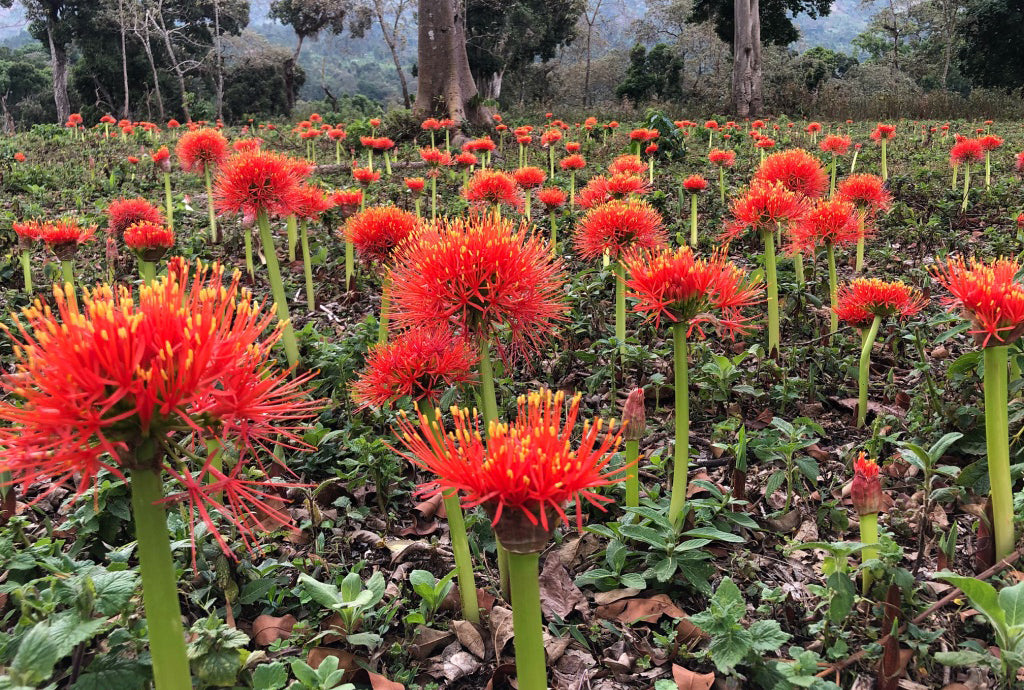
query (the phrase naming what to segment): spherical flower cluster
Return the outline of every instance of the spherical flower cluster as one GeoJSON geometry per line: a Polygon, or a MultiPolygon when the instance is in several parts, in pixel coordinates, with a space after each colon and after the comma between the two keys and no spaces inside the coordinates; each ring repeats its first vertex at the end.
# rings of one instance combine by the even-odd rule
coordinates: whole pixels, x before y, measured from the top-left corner
{"type": "Polygon", "coordinates": [[[155,166],[163,172],[170,172],[170,153],[167,146],[161,146],[156,151],[151,154],[151,159],[155,166]]]}
{"type": "Polygon", "coordinates": [[[958,257],[949,259],[933,268],[932,273],[934,278],[951,293],[952,297],[944,301],[948,306],[959,308],[964,316],[973,324],[974,328],[971,332],[981,347],[1013,344],[1024,332],[1024,285],[1015,279],[1022,268],[1016,260],[998,259],[988,264],[972,259],[969,263],[958,257]]]}
{"type": "Polygon", "coordinates": [[[120,238],[129,226],[138,222],[145,222],[156,225],[162,225],[164,221],[161,211],[145,199],[140,197],[131,199],[121,198],[110,203],[107,209],[108,221],[108,231],[111,235],[120,238]]]}
{"type": "Polygon", "coordinates": [[[888,282],[875,278],[858,278],[839,288],[837,306],[835,310],[839,320],[858,328],[866,328],[870,326],[875,317],[887,318],[893,316],[904,319],[917,313],[924,307],[924,299],[919,291],[899,281],[888,282]]]}
{"type": "Polygon", "coordinates": [[[463,152],[456,155],[454,159],[454,164],[461,168],[470,168],[478,164],[478,159],[474,154],[467,152],[463,152]]]}
{"type": "Polygon", "coordinates": [[[847,136],[829,134],[818,144],[821,151],[835,155],[845,155],[849,150],[852,144],[851,138],[847,136]]]}
{"type": "Polygon", "coordinates": [[[631,199],[627,200],[615,200],[591,208],[583,217],[576,228],[575,245],[581,257],[587,259],[597,259],[607,252],[613,258],[618,258],[631,249],[653,249],[662,247],[668,242],[662,217],[652,206],[641,200],[631,199]]]}
{"type": "Polygon", "coordinates": [[[659,325],[662,316],[674,323],[688,323],[688,337],[695,329],[703,338],[702,324],[712,323],[722,332],[732,336],[746,331],[747,319],[740,314],[743,308],[760,302],[764,286],[760,283],[748,281],[742,270],[717,253],[709,259],[697,259],[690,247],[684,246],[676,250],[664,249],[657,253],[631,252],[624,260],[627,276],[626,285],[629,295],[637,301],[634,311],[645,315],[659,325]]]}
{"type": "Polygon", "coordinates": [[[321,188],[315,185],[307,184],[300,184],[297,191],[292,212],[298,219],[309,221],[319,220],[322,215],[334,207],[333,195],[329,195],[321,188]]]}
{"type": "Polygon", "coordinates": [[[258,151],[263,143],[263,139],[256,137],[246,138],[236,140],[232,144],[232,149],[237,153],[248,153],[258,151]]]}
{"type": "Polygon", "coordinates": [[[860,212],[869,215],[888,210],[892,202],[892,195],[885,187],[884,182],[880,176],[869,174],[855,174],[845,178],[837,185],[836,196],[854,204],[860,212]]]}
{"type": "Polygon", "coordinates": [[[822,132],[822,127],[821,123],[817,122],[811,122],[806,126],[805,130],[807,133],[816,134],[822,132]]]}
{"type": "Polygon", "coordinates": [[[1003,145],[1004,139],[996,135],[989,134],[980,137],[978,141],[984,151],[987,152],[993,151],[1003,145]]]}
{"type": "Polygon", "coordinates": [[[660,133],[657,129],[637,128],[630,132],[629,136],[632,141],[644,142],[651,141],[660,137],[660,133]]]}
{"type": "Polygon", "coordinates": [[[693,194],[700,193],[706,190],[708,186],[707,180],[698,174],[693,174],[684,179],[682,183],[683,188],[688,192],[693,194]]]}
{"type": "Polygon", "coordinates": [[[352,170],[352,174],[357,183],[365,187],[380,180],[381,172],[372,170],[368,167],[365,168],[356,166],[352,170]]]}
{"type": "Polygon", "coordinates": [[[809,198],[817,198],[822,196],[829,187],[829,177],[818,159],[803,149],[791,149],[767,156],[755,174],[754,180],[769,183],[780,183],[792,191],[809,198]]]}
{"type": "Polygon", "coordinates": [[[424,178],[420,177],[408,177],[403,180],[408,190],[415,196],[419,196],[424,190],[426,182],[424,178]]]}
{"type": "Polygon", "coordinates": [[[183,169],[187,172],[203,173],[206,169],[222,166],[230,154],[227,140],[218,130],[207,128],[202,128],[187,132],[181,136],[176,147],[176,154],[183,169]]]}
{"type": "Polygon", "coordinates": [[[543,184],[546,178],[544,171],[539,168],[532,166],[526,166],[516,169],[513,173],[514,180],[517,186],[525,190],[530,190],[543,184]]]}
{"type": "Polygon", "coordinates": [[[354,215],[347,220],[344,229],[345,239],[352,243],[359,256],[368,263],[388,264],[396,248],[420,228],[420,219],[415,215],[394,206],[370,207],[354,215]]]}
{"type": "Polygon", "coordinates": [[[733,201],[731,209],[733,220],[727,223],[722,237],[730,241],[750,230],[754,232],[774,232],[781,223],[795,223],[800,221],[809,208],[806,198],[788,189],[781,183],[771,184],[755,180],[747,192],[733,201]]]}
{"type": "MultiPolygon", "coordinates": [[[[537,350],[567,311],[562,292],[564,280],[562,260],[553,257],[549,246],[529,231],[527,224],[519,226],[487,215],[438,222],[418,233],[401,248],[390,271],[392,298],[392,320],[399,328],[413,328],[451,322],[458,334],[492,341],[499,333],[507,338],[512,352],[524,353],[537,350]]],[[[502,353],[507,348],[499,343],[502,353]]]]}
{"type": "Polygon", "coordinates": [[[478,361],[477,352],[467,340],[455,337],[448,330],[428,327],[406,331],[390,342],[375,346],[368,355],[365,368],[352,387],[352,397],[360,407],[386,407],[402,397],[409,397],[417,403],[421,401],[434,405],[443,393],[451,387],[474,381],[474,371],[478,361]]]}
{"type": "Polygon", "coordinates": [[[77,251],[79,245],[91,240],[97,230],[96,226],[81,227],[74,219],[63,219],[55,221],[40,223],[40,238],[57,256],[62,262],[72,259],[77,251]]]}
{"type": "Polygon", "coordinates": [[[174,244],[175,238],[174,231],[162,224],[145,221],[141,221],[132,224],[124,232],[123,239],[126,246],[136,252],[140,258],[146,261],[158,261],[174,244]]]}
{"type": "Polygon", "coordinates": [[[241,214],[246,217],[255,218],[260,214],[286,216],[292,214],[299,200],[299,186],[309,167],[276,153],[256,151],[235,155],[220,170],[214,185],[213,194],[215,207],[220,214],[241,214]]]}
{"type": "Polygon", "coordinates": [[[363,199],[363,191],[358,188],[353,190],[336,190],[332,195],[332,201],[335,207],[339,210],[342,217],[346,218],[352,215],[362,205],[363,199]]]}
{"type": "Polygon", "coordinates": [[[608,170],[611,175],[625,174],[630,175],[639,175],[645,173],[648,168],[647,164],[643,162],[639,156],[634,154],[624,154],[615,158],[609,166],[608,170]]]}
{"type": "Polygon", "coordinates": [[[871,139],[877,142],[892,139],[895,133],[896,127],[893,125],[878,123],[874,131],[870,135],[871,139]]]}
{"type": "Polygon", "coordinates": [[[984,150],[981,145],[980,140],[976,139],[960,137],[950,150],[950,163],[951,167],[957,167],[965,163],[974,163],[984,161],[984,150]]]}
{"type": "Polygon", "coordinates": [[[566,193],[558,187],[547,187],[538,191],[537,196],[538,200],[545,206],[548,211],[552,213],[565,204],[566,198],[566,193]]]}
{"type": "Polygon", "coordinates": [[[729,150],[724,150],[715,148],[710,151],[708,155],[708,161],[717,166],[724,167],[731,167],[735,164],[736,156],[735,151],[729,150]]]}
{"type": "Polygon", "coordinates": [[[559,160],[559,165],[561,169],[570,171],[575,170],[579,170],[585,167],[586,162],[583,156],[579,154],[571,154],[559,160]]]}
{"type": "Polygon", "coordinates": [[[511,175],[502,171],[491,169],[478,170],[469,180],[462,191],[464,197],[472,204],[493,206],[506,205],[518,208],[522,202],[515,180],[511,175]]]}
{"type": "Polygon", "coordinates": [[[12,224],[12,228],[18,237],[20,243],[24,246],[41,239],[42,225],[38,220],[28,220],[20,222],[16,221],[12,224]]]}
{"type": "Polygon", "coordinates": [[[793,252],[805,252],[824,245],[838,246],[855,244],[860,237],[861,230],[856,209],[853,204],[839,197],[828,200],[820,200],[796,223],[790,226],[790,238],[793,252]]]}
{"type": "Polygon", "coordinates": [[[454,161],[450,154],[442,150],[435,147],[427,147],[419,150],[419,152],[422,160],[431,168],[446,167],[453,165],[454,161]]]}

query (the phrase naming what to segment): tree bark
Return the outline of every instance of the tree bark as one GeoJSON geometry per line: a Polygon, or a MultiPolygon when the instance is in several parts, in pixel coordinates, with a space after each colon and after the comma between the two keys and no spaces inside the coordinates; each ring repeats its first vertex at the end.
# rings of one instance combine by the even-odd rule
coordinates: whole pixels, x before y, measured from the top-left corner
{"type": "Polygon", "coordinates": [[[128,73],[126,43],[126,21],[124,13],[124,5],[123,0],[119,0],[118,7],[118,19],[121,47],[122,71],[124,95],[124,99],[121,114],[121,118],[130,118],[130,97],[128,73]]]}
{"type": "Polygon", "coordinates": [[[406,77],[402,68],[397,47],[399,35],[399,23],[404,4],[400,2],[395,8],[395,21],[393,26],[389,28],[385,23],[384,10],[384,0],[374,0],[374,7],[384,40],[392,56],[400,84],[405,109],[411,108],[411,100],[406,77]]]}
{"type": "Polygon", "coordinates": [[[67,87],[68,71],[68,58],[65,46],[57,43],[54,38],[54,20],[48,15],[46,21],[46,30],[50,51],[53,76],[52,81],[54,97],[58,120],[60,124],[66,123],[71,113],[70,104],[67,87]]]}
{"type": "Polygon", "coordinates": [[[458,123],[468,122],[480,126],[490,126],[491,110],[480,105],[476,85],[470,70],[466,48],[465,19],[461,0],[419,0],[418,87],[414,112],[419,116],[445,115],[458,123]]]}
{"type": "Polygon", "coordinates": [[[483,75],[477,79],[477,85],[478,91],[482,99],[489,100],[496,100],[500,97],[503,79],[504,70],[488,75],[483,75]]]}
{"type": "Polygon", "coordinates": [[[192,120],[188,106],[188,94],[186,86],[185,77],[181,64],[177,59],[170,35],[163,18],[162,3],[156,9],[155,13],[156,17],[153,21],[154,25],[162,36],[173,70],[178,80],[181,93],[181,107],[187,122],[192,120]]]}
{"type": "Polygon", "coordinates": [[[760,30],[759,0],[734,0],[734,9],[735,21],[733,51],[733,105],[737,117],[759,116],[763,108],[762,82],[763,83],[760,30]]]}
{"type": "Polygon", "coordinates": [[[222,38],[219,19],[219,0],[214,0],[213,4],[214,12],[214,34],[213,39],[215,55],[214,54],[215,76],[215,102],[216,120],[223,120],[224,69],[223,71],[223,61],[222,38]]]}

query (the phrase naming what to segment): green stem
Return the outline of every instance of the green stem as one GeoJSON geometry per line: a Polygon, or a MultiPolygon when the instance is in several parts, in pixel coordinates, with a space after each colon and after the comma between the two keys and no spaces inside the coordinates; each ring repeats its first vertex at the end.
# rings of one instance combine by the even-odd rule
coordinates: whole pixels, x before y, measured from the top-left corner
{"type": "Polygon", "coordinates": [[[139,259],[138,265],[140,277],[145,285],[150,285],[155,281],[156,273],[156,267],[154,262],[139,259]]]}
{"type": "Polygon", "coordinates": [[[509,553],[509,565],[512,587],[513,624],[517,680],[519,690],[547,690],[546,664],[540,603],[539,582],[539,553],[524,554],[509,553]]]}
{"type": "Polygon", "coordinates": [[[768,348],[769,356],[773,356],[778,352],[780,339],[779,310],[778,288],[775,251],[774,244],[774,233],[770,230],[761,232],[764,245],[764,257],[766,280],[768,319],[768,348]]]}
{"type": "Polygon", "coordinates": [[[352,241],[346,238],[345,243],[345,288],[347,292],[353,288],[353,282],[355,266],[354,259],[354,245],[352,241]]]}
{"type": "Polygon", "coordinates": [[[964,186],[963,193],[963,198],[961,210],[965,211],[967,207],[970,181],[970,172],[971,168],[969,160],[965,166],[964,186]]]}
{"type": "Polygon", "coordinates": [[[211,242],[218,243],[218,235],[216,223],[216,218],[213,200],[211,177],[209,167],[204,165],[204,177],[208,206],[208,219],[211,237],[211,242]]]}
{"type": "Polygon", "coordinates": [[[851,164],[849,174],[853,174],[856,168],[857,159],[859,154],[859,149],[855,148],[851,161],[851,164]]]}
{"type": "MultiPolygon", "coordinates": [[[[878,541],[878,530],[877,513],[865,515],[861,515],[859,519],[860,541],[866,545],[860,552],[862,565],[866,561],[878,558],[879,552],[877,547],[878,541]]],[[[871,583],[871,573],[866,570],[862,572],[862,594],[866,597],[870,591],[871,583]]]]}
{"type": "Polygon", "coordinates": [[[804,266],[802,253],[797,253],[794,257],[794,265],[796,284],[798,288],[804,286],[805,282],[804,266]]]}
{"type": "Polygon", "coordinates": [[[985,155],[985,182],[986,188],[990,186],[991,173],[990,156],[990,152],[986,150],[985,155]]]}
{"type": "Polygon", "coordinates": [[[170,174],[166,172],[162,174],[164,178],[165,203],[165,207],[167,223],[168,228],[173,231],[174,227],[173,214],[173,201],[170,174]]]}
{"type": "Polygon", "coordinates": [[[390,158],[389,152],[385,150],[383,156],[384,156],[386,176],[391,177],[392,173],[390,158]]]}
{"type": "Polygon", "coordinates": [[[865,219],[863,214],[858,214],[859,233],[856,248],[855,273],[860,273],[863,269],[865,250],[865,219]]]}
{"type": "Polygon", "coordinates": [[[829,291],[831,309],[830,316],[830,334],[835,334],[838,330],[838,315],[836,311],[838,305],[837,282],[837,271],[836,267],[834,245],[830,243],[826,243],[826,254],[828,267],[829,291]]]}
{"type": "Polygon", "coordinates": [[[858,377],[858,391],[857,428],[864,427],[866,421],[870,367],[870,357],[872,348],[878,332],[882,316],[876,315],[873,320],[869,329],[864,336],[859,362],[858,377]]]}
{"type": "Polygon", "coordinates": [[[555,213],[551,211],[550,215],[550,245],[553,253],[557,253],[557,223],[555,213]]]}
{"type": "Polygon", "coordinates": [[[390,290],[390,279],[386,276],[382,282],[381,305],[378,329],[378,343],[383,345],[387,343],[388,339],[388,329],[391,299],[390,290]]]}
{"type": "Polygon", "coordinates": [[[525,198],[525,216],[528,221],[532,220],[531,219],[531,207],[532,195],[530,189],[524,190],[525,198]]]}
{"type": "Polygon", "coordinates": [[[575,186],[576,174],[575,170],[570,170],[570,208],[573,209],[575,208],[575,186]]]}
{"type": "Polygon", "coordinates": [[[312,273],[308,235],[308,223],[305,219],[300,222],[300,240],[303,263],[308,310],[311,312],[315,310],[315,296],[312,273]]]}
{"type": "Polygon", "coordinates": [[[243,236],[245,252],[245,263],[246,269],[251,279],[254,278],[254,263],[253,256],[252,235],[251,228],[243,227],[243,236]]]}
{"type": "Polygon", "coordinates": [[[997,561],[1012,553],[1015,542],[1013,520],[1013,499],[1010,463],[1008,421],[1008,376],[1007,369],[1008,345],[997,345],[984,348],[984,383],[986,439],[993,519],[993,528],[997,561]]]}
{"type": "Polygon", "coordinates": [[[888,179],[887,157],[887,140],[883,138],[881,140],[881,176],[884,182],[888,179]]]}
{"type": "Polygon", "coordinates": [[[830,186],[829,197],[834,196],[835,190],[836,173],[837,165],[837,158],[835,154],[832,154],[830,170],[830,186]]]}
{"type": "Polygon", "coordinates": [[[726,192],[725,185],[725,171],[724,166],[719,166],[719,180],[720,202],[723,206],[725,203],[726,192]]]}
{"type": "Polygon", "coordinates": [[[431,221],[436,220],[437,212],[437,177],[431,177],[431,221]]]}
{"type": "Polygon", "coordinates": [[[686,334],[689,325],[686,321],[673,324],[675,409],[675,447],[672,483],[670,497],[669,518],[677,527],[681,526],[685,515],[685,510],[689,457],[689,411],[688,366],[686,334]]]}
{"type": "Polygon", "coordinates": [[[415,214],[418,218],[422,218],[421,209],[421,199],[418,195],[414,200],[414,206],[415,214]]]}
{"type": "Polygon", "coordinates": [[[958,186],[958,175],[959,165],[954,165],[953,169],[951,189],[955,192],[958,186]]]}
{"type": "Polygon", "coordinates": [[[554,177],[554,146],[549,144],[549,177],[554,177]]]}
{"type": "Polygon", "coordinates": [[[64,283],[74,286],[75,282],[74,277],[74,264],[73,260],[62,260],[61,263],[63,279],[64,283]]]}
{"type": "Polygon", "coordinates": [[[615,284],[615,336],[618,346],[620,357],[624,357],[626,348],[625,342],[626,334],[625,268],[621,261],[616,261],[614,268],[615,284]]]}
{"type": "MultiPolygon", "coordinates": [[[[625,505],[628,507],[636,507],[639,503],[639,486],[638,469],[635,463],[628,473],[625,479],[625,505]]],[[[639,440],[625,440],[625,459],[627,465],[634,462],[639,456],[639,440]]]]}
{"type": "Polygon", "coordinates": [[[286,225],[288,252],[288,258],[289,262],[294,262],[298,256],[296,255],[298,240],[297,219],[294,214],[289,214],[286,219],[286,225]]]}
{"type": "Polygon", "coordinates": [[[280,320],[287,323],[282,337],[289,365],[293,367],[297,365],[299,360],[299,355],[297,343],[288,308],[287,299],[268,217],[265,210],[260,210],[257,215],[257,222],[259,229],[261,242],[266,260],[272,296],[276,305],[277,313],[280,320]]]}
{"type": "Polygon", "coordinates": [[[341,140],[337,138],[336,143],[335,151],[336,157],[336,165],[341,166],[340,150],[341,152],[341,140]]]}
{"type": "Polygon", "coordinates": [[[131,471],[131,498],[137,541],[137,549],[155,686],[156,690],[191,690],[192,686],[177,588],[176,571],[172,557],[165,510],[162,503],[163,487],[160,470],[152,468],[136,468],[131,471]]]}
{"type": "Polygon", "coordinates": [[[21,250],[20,259],[23,271],[24,285],[24,293],[30,295],[33,293],[33,288],[31,266],[31,254],[29,249],[27,248],[21,250]]]}
{"type": "Polygon", "coordinates": [[[697,234],[698,230],[698,202],[696,194],[691,194],[690,242],[690,246],[694,248],[697,246],[698,238],[697,234]]]}
{"type": "Polygon", "coordinates": [[[498,411],[494,381],[493,368],[490,353],[490,346],[487,338],[481,338],[480,347],[480,360],[479,364],[480,386],[484,421],[489,433],[490,422],[498,420],[498,411]]]}

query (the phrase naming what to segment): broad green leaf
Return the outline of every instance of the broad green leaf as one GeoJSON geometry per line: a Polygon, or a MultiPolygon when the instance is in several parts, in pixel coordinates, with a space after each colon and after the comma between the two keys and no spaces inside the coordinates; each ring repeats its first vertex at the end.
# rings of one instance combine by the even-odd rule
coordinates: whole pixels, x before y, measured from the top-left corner
{"type": "Polygon", "coordinates": [[[951,445],[962,438],[963,434],[959,432],[949,432],[942,437],[932,445],[928,452],[934,462],[937,462],[945,453],[951,445]]]}
{"type": "Polygon", "coordinates": [[[240,604],[247,605],[267,599],[271,590],[275,588],[277,584],[274,578],[260,578],[249,582],[244,585],[238,598],[240,604]]]}
{"type": "Polygon", "coordinates": [[[625,587],[639,589],[646,589],[647,583],[643,576],[637,573],[625,573],[620,576],[620,583],[625,587]]]}
{"type": "Polygon", "coordinates": [[[942,652],[938,652],[933,655],[934,660],[941,664],[948,666],[980,667],[995,668],[998,666],[998,661],[994,656],[973,651],[967,650],[958,650],[960,651],[942,652]]]}
{"type": "Polygon", "coordinates": [[[1003,610],[1005,617],[1006,624],[1010,627],[1024,625],[1024,581],[1013,586],[1005,587],[999,592],[997,599],[999,607],[1003,610]]]}
{"type": "Polygon", "coordinates": [[[721,634],[713,635],[708,647],[708,652],[711,659],[720,673],[725,674],[730,674],[738,664],[742,662],[752,649],[751,633],[738,627],[721,634]]]}
{"type": "MultiPolygon", "coordinates": [[[[96,658],[74,684],[70,690],[110,690],[115,688],[119,690],[141,690],[147,686],[151,680],[150,664],[141,662],[137,659],[130,659],[108,654],[95,657],[96,658]]],[[[261,688],[257,686],[256,690],[278,690],[278,688],[261,688]]]]}
{"type": "Polygon", "coordinates": [[[748,629],[751,637],[751,645],[754,651],[761,653],[777,651],[792,637],[780,628],[778,621],[771,619],[765,619],[754,622],[748,629]]]}
{"type": "Polygon", "coordinates": [[[349,573],[343,579],[341,583],[340,590],[341,596],[344,602],[348,603],[356,600],[363,591],[363,583],[361,577],[356,573],[349,573]]]}
{"type": "Polygon", "coordinates": [[[284,664],[279,662],[258,665],[252,672],[252,684],[253,690],[279,690],[287,684],[288,680],[288,673],[284,664]]]}
{"type": "Polygon", "coordinates": [[[370,649],[372,649],[379,645],[382,639],[380,635],[368,632],[347,635],[346,640],[349,644],[357,646],[364,646],[370,649]]]}
{"type": "Polygon", "coordinates": [[[646,543],[658,549],[667,549],[668,545],[665,538],[662,534],[650,527],[639,525],[622,525],[620,529],[621,534],[625,537],[646,543]]]}
{"type": "Polygon", "coordinates": [[[678,567],[677,560],[673,557],[667,557],[655,564],[651,569],[656,579],[660,582],[667,582],[675,573],[678,567]]]}
{"type": "MultiPolygon", "coordinates": [[[[314,688],[318,686],[318,678],[315,670],[300,659],[294,659],[291,664],[292,673],[299,682],[309,688],[314,688]]],[[[321,664],[322,667],[325,662],[332,657],[327,657],[321,664]]]]}
{"type": "Polygon", "coordinates": [[[108,620],[101,618],[82,620],[76,611],[68,611],[57,615],[50,621],[49,639],[57,645],[58,659],[70,655],[77,645],[90,639],[97,634],[104,628],[108,626],[108,620]]]}
{"type": "Polygon", "coordinates": [[[746,541],[743,537],[711,527],[703,527],[689,530],[684,532],[682,536],[715,540],[733,543],[743,543],[746,541]]]}
{"type": "Polygon", "coordinates": [[[60,657],[58,643],[50,637],[50,625],[44,621],[32,627],[23,637],[10,667],[11,676],[23,685],[38,686],[51,675],[56,664],[60,657]]]}
{"type": "Polygon", "coordinates": [[[973,606],[987,618],[996,630],[997,635],[1001,635],[1007,627],[1005,614],[1000,607],[996,590],[991,584],[978,579],[950,574],[938,574],[937,578],[945,580],[962,591],[970,600],[973,606]]]}
{"type": "Polygon", "coordinates": [[[717,617],[732,623],[738,623],[744,616],[746,612],[746,603],[738,587],[730,578],[726,577],[720,583],[711,601],[710,610],[717,617]]]}
{"type": "Polygon", "coordinates": [[[338,588],[333,585],[320,582],[305,573],[301,573],[298,578],[298,582],[312,599],[326,608],[334,608],[343,602],[338,588]]]}
{"type": "Polygon", "coordinates": [[[833,593],[829,604],[828,617],[832,624],[840,625],[852,609],[855,597],[855,587],[847,572],[832,572],[829,577],[827,583],[833,593]]]}
{"type": "Polygon", "coordinates": [[[129,602],[135,591],[138,581],[138,573],[130,570],[114,572],[101,568],[95,568],[90,575],[92,579],[96,595],[95,607],[103,616],[113,616],[119,614],[129,602]]]}
{"type": "Polygon", "coordinates": [[[606,560],[610,569],[616,573],[622,572],[628,554],[628,550],[623,543],[617,540],[612,540],[608,545],[606,551],[606,560]]]}

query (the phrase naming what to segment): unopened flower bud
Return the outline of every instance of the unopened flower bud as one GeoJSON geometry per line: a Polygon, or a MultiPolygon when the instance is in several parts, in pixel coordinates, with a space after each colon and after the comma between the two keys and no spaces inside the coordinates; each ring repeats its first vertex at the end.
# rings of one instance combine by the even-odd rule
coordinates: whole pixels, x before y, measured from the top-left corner
{"type": "Polygon", "coordinates": [[[855,475],[851,487],[851,497],[854,508],[860,516],[875,514],[881,511],[882,501],[882,491],[878,465],[874,459],[867,458],[864,452],[861,452],[854,464],[855,475]]]}
{"type": "Polygon", "coordinates": [[[622,429],[623,439],[629,441],[640,441],[646,430],[644,392],[643,388],[634,388],[628,395],[623,406],[622,415],[622,429]]]}

